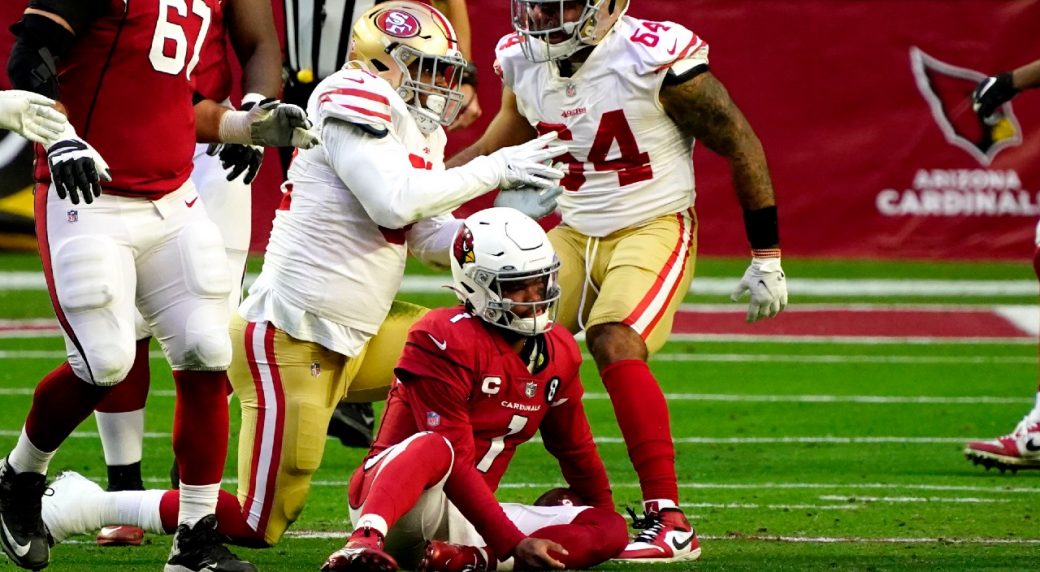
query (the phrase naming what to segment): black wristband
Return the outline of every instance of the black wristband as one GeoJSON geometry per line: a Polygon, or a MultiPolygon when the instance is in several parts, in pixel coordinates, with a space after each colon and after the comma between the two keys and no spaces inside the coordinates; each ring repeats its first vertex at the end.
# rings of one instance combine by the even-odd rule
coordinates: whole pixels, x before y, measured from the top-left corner
{"type": "Polygon", "coordinates": [[[475,89],[478,85],[477,68],[471,61],[466,66],[460,83],[463,85],[470,85],[475,89]]]}
{"type": "Polygon", "coordinates": [[[779,238],[777,208],[776,205],[753,210],[744,210],[743,215],[746,234],[752,249],[769,249],[779,247],[779,238]]]}

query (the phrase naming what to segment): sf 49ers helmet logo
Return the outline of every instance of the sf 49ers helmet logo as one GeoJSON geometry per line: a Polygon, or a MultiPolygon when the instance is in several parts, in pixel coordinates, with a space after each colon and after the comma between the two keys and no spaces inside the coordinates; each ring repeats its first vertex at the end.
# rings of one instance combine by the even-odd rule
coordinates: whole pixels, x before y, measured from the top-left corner
{"type": "Polygon", "coordinates": [[[475,262],[475,254],[473,248],[473,237],[471,231],[465,226],[463,226],[456,237],[453,247],[453,255],[460,266],[475,262]]]}
{"type": "Polygon", "coordinates": [[[393,10],[388,10],[378,15],[375,20],[376,26],[385,33],[391,36],[401,38],[409,38],[418,35],[420,31],[420,25],[418,20],[412,15],[405,12],[393,10]]]}

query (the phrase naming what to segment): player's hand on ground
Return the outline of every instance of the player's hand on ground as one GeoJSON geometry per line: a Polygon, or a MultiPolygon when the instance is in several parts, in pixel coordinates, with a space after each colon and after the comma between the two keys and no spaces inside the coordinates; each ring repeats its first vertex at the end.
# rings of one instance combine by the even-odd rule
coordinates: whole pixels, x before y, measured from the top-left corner
{"type": "Polygon", "coordinates": [[[108,164],[92,146],[77,135],[71,124],[66,124],[62,133],[56,141],[46,147],[48,163],[51,175],[52,184],[60,199],[68,198],[72,204],[79,204],[81,199],[89,205],[95,198],[101,195],[100,181],[112,181],[108,164]]]}
{"type": "Polygon", "coordinates": [[[785,275],[781,267],[780,256],[765,258],[754,257],[737,286],[730,296],[733,301],[738,301],[746,294],[750,294],[750,298],[747,316],[747,322],[752,323],[761,319],[774,317],[786,307],[788,302],[788,294],[785,275]]]}
{"type": "Polygon", "coordinates": [[[550,164],[550,160],[568,151],[565,145],[549,145],[559,137],[554,131],[542,136],[517,146],[507,147],[493,153],[488,157],[498,162],[500,169],[500,180],[498,185],[500,189],[510,189],[524,185],[547,189],[558,185],[559,180],[564,176],[564,172],[550,164]]]}
{"type": "Polygon", "coordinates": [[[67,122],[66,116],[54,108],[55,102],[47,97],[31,92],[19,90],[0,91],[0,128],[16,132],[33,142],[48,145],[53,144],[61,134],[67,122]]]}
{"type": "Polygon", "coordinates": [[[546,189],[530,186],[521,186],[513,189],[501,190],[496,197],[494,203],[494,207],[508,207],[518,210],[534,220],[538,220],[554,212],[557,206],[557,197],[564,192],[562,186],[557,185],[546,189]]]}
{"type": "Polygon", "coordinates": [[[254,145],[222,144],[218,154],[223,168],[227,171],[227,180],[232,181],[243,175],[242,182],[247,185],[253,181],[258,173],[264,157],[264,147],[254,145]]]}
{"type": "Polygon", "coordinates": [[[219,130],[220,140],[225,143],[245,144],[280,147],[297,147],[303,149],[308,149],[320,144],[320,139],[314,130],[303,109],[296,105],[286,104],[274,99],[267,99],[240,111],[227,111],[222,116],[219,130]]]}
{"type": "Polygon", "coordinates": [[[569,553],[559,544],[550,540],[531,537],[526,537],[517,544],[513,551],[513,555],[518,568],[525,569],[564,569],[565,565],[551,555],[549,551],[564,555],[569,553]]]}
{"type": "Polygon", "coordinates": [[[1009,101],[1016,95],[1017,91],[1013,86],[1012,76],[1010,72],[988,77],[981,81],[972,92],[971,99],[973,109],[980,119],[987,121],[1001,105],[1009,101]]]}

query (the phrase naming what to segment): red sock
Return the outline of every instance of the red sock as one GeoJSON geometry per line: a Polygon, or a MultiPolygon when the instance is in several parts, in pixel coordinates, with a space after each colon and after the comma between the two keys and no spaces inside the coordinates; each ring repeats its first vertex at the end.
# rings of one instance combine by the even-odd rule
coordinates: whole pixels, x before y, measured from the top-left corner
{"type": "Polygon", "coordinates": [[[367,478],[361,488],[352,491],[355,500],[364,501],[363,515],[375,514],[383,518],[389,529],[402,516],[412,509],[423,492],[442,480],[450,471],[453,455],[451,449],[440,435],[429,433],[415,438],[397,455],[382,461],[369,471],[374,471],[378,467],[378,474],[373,478],[367,478]]]}
{"type": "MultiPolygon", "coordinates": [[[[260,548],[268,546],[263,537],[262,533],[257,532],[248,525],[237,497],[221,489],[218,496],[216,511],[219,533],[229,538],[231,543],[241,546],[260,548]]],[[[179,490],[170,490],[165,493],[160,502],[160,514],[162,525],[165,532],[173,534],[178,524],[179,498],[179,490]]]]}
{"type": "Polygon", "coordinates": [[[96,404],[110,391],[111,387],[93,385],[78,378],[66,361],[43,378],[35,390],[31,407],[26,419],[25,426],[27,435],[32,444],[41,451],[48,452],[56,450],[62,443],[93,411],[96,404]]]}
{"type": "Polygon", "coordinates": [[[595,508],[589,508],[580,513],[571,523],[544,527],[533,532],[530,536],[555,541],[561,545],[568,551],[567,555],[552,553],[554,557],[564,563],[567,569],[583,569],[595,566],[620,554],[628,542],[628,528],[625,519],[614,511],[595,508]]]}
{"type": "Polygon", "coordinates": [[[179,469],[180,482],[189,485],[203,485],[221,482],[229,438],[229,419],[226,392],[227,375],[225,371],[208,372],[196,371],[175,371],[173,375],[176,383],[176,401],[173,432],[173,447],[179,469]]]}
{"type": "Polygon", "coordinates": [[[675,453],[670,431],[669,411],[663,393],[645,361],[635,359],[615,361],[599,372],[609,396],[631,460],[640,482],[643,499],[669,499],[678,504],[678,493],[675,469],[675,453]]]}
{"type": "Polygon", "coordinates": [[[122,413],[136,411],[144,408],[150,386],[149,349],[150,338],[145,338],[136,342],[136,350],[134,363],[124,380],[114,387],[102,401],[97,406],[95,410],[106,413],[122,413]]]}

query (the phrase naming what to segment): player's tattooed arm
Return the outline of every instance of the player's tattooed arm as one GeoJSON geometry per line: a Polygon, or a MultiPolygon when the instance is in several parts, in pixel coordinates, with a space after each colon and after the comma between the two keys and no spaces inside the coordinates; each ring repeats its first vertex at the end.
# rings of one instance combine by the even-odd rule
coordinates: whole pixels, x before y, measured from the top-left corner
{"type": "Polygon", "coordinates": [[[732,100],[722,83],[709,72],[705,72],[677,85],[664,85],[660,92],[660,100],[665,110],[683,133],[696,138],[713,151],[729,160],[734,188],[744,210],[755,210],[775,205],[774,192],[764,151],[760,141],[743,114],[732,100]]]}

